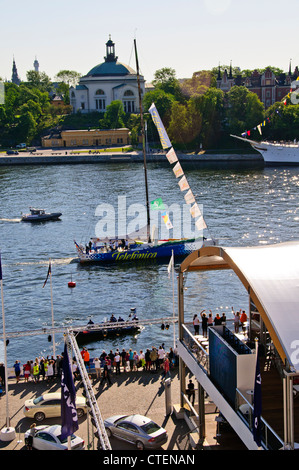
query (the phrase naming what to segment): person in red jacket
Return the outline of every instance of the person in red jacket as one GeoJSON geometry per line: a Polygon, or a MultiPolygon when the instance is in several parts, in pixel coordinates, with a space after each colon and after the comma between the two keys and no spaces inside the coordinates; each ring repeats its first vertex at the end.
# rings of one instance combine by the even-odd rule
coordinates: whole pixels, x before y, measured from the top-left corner
{"type": "Polygon", "coordinates": [[[246,329],[246,327],[245,323],[247,322],[247,316],[244,310],[241,313],[240,318],[240,320],[242,327],[244,333],[246,329]]]}

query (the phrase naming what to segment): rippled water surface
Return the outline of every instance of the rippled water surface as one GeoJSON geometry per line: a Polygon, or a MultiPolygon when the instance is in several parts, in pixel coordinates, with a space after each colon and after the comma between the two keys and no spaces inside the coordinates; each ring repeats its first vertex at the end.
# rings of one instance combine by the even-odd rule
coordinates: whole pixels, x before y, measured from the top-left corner
{"type": "MultiPolygon", "coordinates": [[[[138,164],[101,164],[97,165],[84,165],[9,167],[0,168],[1,205],[0,210],[0,246],[2,257],[4,301],[6,332],[30,330],[51,326],[51,299],[50,282],[42,287],[47,274],[49,259],[52,258],[52,285],[55,325],[61,327],[73,324],[83,324],[90,315],[96,323],[113,314],[126,318],[132,306],[137,308],[139,318],[156,318],[173,315],[172,284],[165,265],[152,265],[129,267],[125,265],[106,267],[95,266],[83,267],[72,261],[76,256],[73,240],[85,243],[94,234],[97,221],[95,210],[99,204],[108,203],[116,205],[118,196],[126,196],[127,205],[144,202],[143,167],[138,164]],[[53,212],[62,211],[61,221],[34,225],[20,222],[20,213],[28,211],[29,206],[37,206],[53,212]],[[74,289],[67,288],[71,279],[77,283],[74,289]]],[[[224,246],[241,246],[266,244],[298,239],[299,213],[298,208],[299,168],[268,168],[246,169],[242,168],[200,169],[189,167],[184,170],[198,203],[203,204],[204,216],[211,234],[224,246]]],[[[243,287],[231,271],[217,272],[189,273],[186,280],[185,307],[187,320],[204,308],[229,315],[231,307],[247,309],[248,299],[243,287]]],[[[130,347],[138,350],[164,343],[167,348],[173,345],[173,329],[161,331],[160,325],[149,325],[135,338],[129,337],[91,344],[92,355],[104,349],[130,347]]],[[[170,166],[148,165],[150,201],[160,196],[166,204],[183,204],[184,200],[170,166]]],[[[52,346],[44,335],[11,338],[8,347],[8,364],[12,365],[16,358],[22,361],[52,353],[52,346]]],[[[63,335],[56,335],[56,353],[62,352],[63,335]]],[[[175,309],[177,302],[176,285],[175,287],[175,309]]]]}

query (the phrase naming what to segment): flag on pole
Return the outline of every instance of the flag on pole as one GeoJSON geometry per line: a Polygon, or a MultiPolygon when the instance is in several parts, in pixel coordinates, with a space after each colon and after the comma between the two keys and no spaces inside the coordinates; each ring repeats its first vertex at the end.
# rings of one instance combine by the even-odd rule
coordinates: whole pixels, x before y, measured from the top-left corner
{"type": "Polygon", "coordinates": [[[182,168],[179,162],[178,161],[174,167],[173,166],[173,171],[176,177],[177,178],[178,178],[184,175],[183,169],[182,168]]]}
{"type": "Polygon", "coordinates": [[[262,405],[261,382],[261,376],[259,362],[258,351],[257,349],[256,356],[257,356],[256,363],[255,383],[254,387],[253,406],[253,437],[255,441],[260,448],[261,444],[261,421],[262,405]]]}
{"type": "Polygon", "coordinates": [[[190,187],[185,176],[183,176],[179,181],[178,183],[181,190],[182,191],[184,191],[190,188],[190,187]]]}
{"type": "Polygon", "coordinates": [[[79,427],[78,423],[78,419],[76,407],[75,403],[76,401],[76,390],[74,384],[73,377],[70,365],[68,353],[67,349],[67,345],[65,342],[63,359],[62,363],[61,386],[61,416],[62,428],[61,433],[62,439],[66,438],[76,431],[79,427]]]}
{"type": "Polygon", "coordinates": [[[150,209],[153,210],[165,210],[165,207],[161,198],[158,198],[150,202],[150,209]]]}
{"type": "Polygon", "coordinates": [[[48,278],[51,273],[51,260],[49,260],[49,265],[48,269],[47,276],[44,282],[43,287],[44,288],[47,282],[48,278]]]}
{"type": "Polygon", "coordinates": [[[169,263],[168,266],[167,271],[168,269],[168,275],[169,277],[171,272],[174,267],[174,254],[172,250],[172,255],[169,263]]]}
{"type": "Polygon", "coordinates": [[[207,228],[207,226],[202,216],[201,216],[196,220],[195,225],[198,231],[202,231],[202,230],[207,228]]]}
{"type": "Polygon", "coordinates": [[[169,216],[167,212],[166,211],[162,213],[162,217],[167,229],[169,230],[173,228],[173,226],[169,218],[169,216]]]}
{"type": "Polygon", "coordinates": [[[195,199],[193,194],[190,188],[189,191],[186,193],[184,197],[187,204],[190,204],[195,203],[195,199]]]}
{"type": "Polygon", "coordinates": [[[160,137],[161,143],[163,149],[166,149],[171,147],[171,143],[165,129],[161,119],[157,110],[154,104],[154,102],[149,109],[149,111],[155,124],[160,137]]]}
{"type": "Polygon", "coordinates": [[[171,148],[166,155],[166,157],[168,160],[170,164],[174,163],[178,161],[178,159],[175,152],[173,148],[171,148]]]}

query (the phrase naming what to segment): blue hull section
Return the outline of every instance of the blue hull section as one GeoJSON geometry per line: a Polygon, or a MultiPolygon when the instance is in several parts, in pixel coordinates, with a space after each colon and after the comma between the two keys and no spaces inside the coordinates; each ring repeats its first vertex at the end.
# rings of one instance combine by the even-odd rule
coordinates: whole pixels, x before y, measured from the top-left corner
{"type": "Polygon", "coordinates": [[[122,251],[96,252],[92,251],[88,253],[85,253],[77,247],[80,263],[84,264],[97,263],[101,264],[101,263],[105,264],[131,262],[165,260],[169,261],[173,251],[175,259],[181,257],[186,257],[195,250],[197,250],[201,248],[203,244],[202,238],[201,240],[171,243],[167,243],[160,245],[152,246],[148,245],[137,248],[122,251]]]}

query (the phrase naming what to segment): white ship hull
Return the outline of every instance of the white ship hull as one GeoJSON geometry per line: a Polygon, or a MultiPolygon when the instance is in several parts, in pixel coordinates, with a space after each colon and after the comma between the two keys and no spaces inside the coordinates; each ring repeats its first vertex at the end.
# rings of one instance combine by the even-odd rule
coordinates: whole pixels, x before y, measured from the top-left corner
{"type": "Polygon", "coordinates": [[[299,143],[292,143],[258,142],[254,141],[244,138],[237,136],[232,136],[248,143],[263,156],[264,162],[268,165],[299,165],[299,143]]]}

